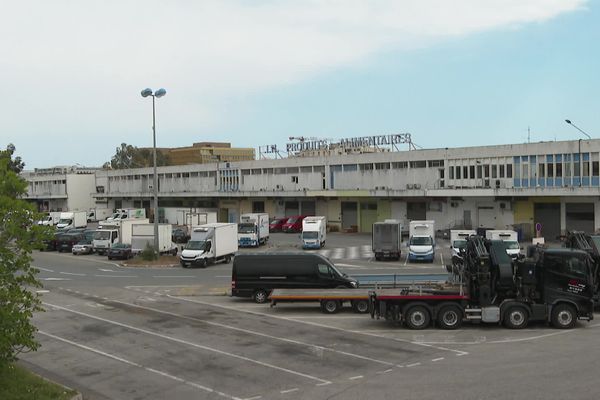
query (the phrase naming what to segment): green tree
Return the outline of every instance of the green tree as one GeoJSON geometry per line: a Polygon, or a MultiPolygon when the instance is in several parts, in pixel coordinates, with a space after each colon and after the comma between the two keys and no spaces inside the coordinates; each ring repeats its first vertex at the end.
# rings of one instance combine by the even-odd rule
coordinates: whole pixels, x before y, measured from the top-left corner
{"type": "Polygon", "coordinates": [[[33,248],[41,248],[44,240],[49,238],[51,233],[47,226],[39,226],[35,223],[39,218],[32,205],[23,200],[27,187],[26,181],[18,175],[24,165],[20,158],[12,159],[15,148],[10,144],[5,151],[0,151],[0,367],[15,359],[19,353],[37,349],[39,345],[34,336],[36,330],[31,321],[34,312],[42,311],[40,299],[33,289],[42,287],[36,276],[38,270],[31,266],[33,248]]]}
{"type": "MultiPolygon", "coordinates": [[[[149,148],[139,148],[122,142],[119,148],[117,146],[115,155],[111,158],[110,165],[106,162],[103,166],[104,169],[117,169],[140,168],[153,166],[153,151],[149,148]]],[[[170,165],[170,160],[167,154],[161,150],[157,148],[157,166],[163,166],[170,165]]]]}

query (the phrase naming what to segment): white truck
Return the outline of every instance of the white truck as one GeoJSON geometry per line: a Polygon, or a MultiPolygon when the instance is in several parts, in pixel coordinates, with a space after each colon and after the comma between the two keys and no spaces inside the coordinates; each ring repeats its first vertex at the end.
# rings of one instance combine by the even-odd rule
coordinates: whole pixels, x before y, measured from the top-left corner
{"type": "Polygon", "coordinates": [[[128,220],[117,223],[104,223],[95,231],[93,240],[92,241],[93,247],[95,252],[103,256],[113,244],[120,243],[131,244],[132,229],[132,225],[137,224],[148,224],[150,220],[143,218],[138,219],[128,220]]]}
{"type": "Polygon", "coordinates": [[[473,235],[477,234],[475,230],[450,230],[450,246],[452,253],[452,257],[462,257],[460,253],[465,247],[466,245],[467,238],[473,235]]]}
{"type": "Polygon", "coordinates": [[[420,221],[416,220],[414,221],[410,221],[409,226],[408,261],[426,261],[433,262],[435,257],[435,221],[429,220],[420,221]]]}
{"type": "Polygon", "coordinates": [[[36,223],[39,225],[49,226],[53,226],[57,224],[59,221],[61,212],[49,212],[46,216],[36,223]]]}
{"type": "Polygon", "coordinates": [[[117,209],[115,213],[111,217],[107,218],[106,222],[114,223],[118,224],[123,221],[128,220],[137,219],[139,224],[140,223],[139,219],[143,219],[146,218],[146,210],[143,208],[131,208],[127,209],[117,209]]]}
{"type": "Polygon", "coordinates": [[[180,257],[180,264],[185,268],[189,266],[199,266],[203,268],[210,264],[221,262],[229,263],[238,249],[237,230],[237,224],[233,223],[212,223],[197,227],[194,227],[191,233],[191,238],[186,245],[183,250],[180,257]]]}
{"type": "Polygon", "coordinates": [[[320,249],[325,245],[326,237],[326,217],[322,216],[306,216],[302,222],[302,232],[301,237],[303,249],[320,249]]]}
{"type": "Polygon", "coordinates": [[[200,208],[167,207],[159,207],[159,212],[164,220],[160,222],[169,223],[173,225],[187,226],[190,230],[192,226],[198,226],[210,223],[217,223],[217,211],[212,209],[200,208]]]}
{"type": "Polygon", "coordinates": [[[517,232],[510,230],[486,230],[486,239],[493,240],[503,240],[506,246],[506,251],[509,256],[514,259],[520,254],[520,246],[518,240],[518,236],[517,232]]]}
{"type": "MultiPolygon", "coordinates": [[[[137,254],[145,250],[148,245],[153,248],[154,246],[154,223],[146,223],[142,224],[138,223],[132,223],[131,239],[132,253],[137,254]]],[[[160,254],[164,254],[169,253],[176,256],[178,250],[177,246],[173,244],[171,239],[172,235],[172,224],[158,224],[158,250],[160,254]]]]}
{"type": "Polygon", "coordinates": [[[240,215],[240,223],[238,226],[238,231],[237,235],[239,247],[256,247],[266,243],[269,238],[269,215],[265,213],[249,213],[240,215]]]}
{"type": "Polygon", "coordinates": [[[372,250],[377,261],[388,259],[400,260],[401,255],[401,240],[402,226],[400,221],[396,220],[386,220],[383,222],[374,222],[372,229],[372,250]]]}
{"type": "Polygon", "coordinates": [[[105,220],[113,215],[113,210],[108,208],[93,208],[88,211],[87,216],[87,222],[96,222],[105,220]]]}
{"type": "Polygon", "coordinates": [[[87,213],[84,211],[73,211],[71,212],[61,212],[59,221],[56,225],[57,228],[62,230],[74,228],[82,228],[87,227],[87,213]]]}

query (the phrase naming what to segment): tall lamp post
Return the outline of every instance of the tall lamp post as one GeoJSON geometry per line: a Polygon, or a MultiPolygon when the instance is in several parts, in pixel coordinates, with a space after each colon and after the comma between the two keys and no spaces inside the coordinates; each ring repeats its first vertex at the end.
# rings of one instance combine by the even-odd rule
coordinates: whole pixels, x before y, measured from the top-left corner
{"type": "Polygon", "coordinates": [[[155,98],[160,98],[166,94],[166,90],[162,88],[154,92],[149,87],[141,91],[141,96],[144,97],[152,96],[152,114],[153,146],[153,186],[154,208],[154,248],[156,256],[159,256],[158,227],[158,188],[157,167],[156,144],[156,134],[155,111],[155,98]]]}
{"type": "MultiPolygon", "coordinates": [[[[583,170],[582,172],[582,160],[583,162],[581,155],[581,139],[582,141],[581,137],[578,141],[579,147],[579,170],[580,174],[579,185],[580,187],[582,183],[583,170]]],[[[585,135],[588,139],[592,139],[591,136],[581,129],[574,124],[573,124],[571,120],[565,118],[565,122],[573,127],[585,135]]]]}

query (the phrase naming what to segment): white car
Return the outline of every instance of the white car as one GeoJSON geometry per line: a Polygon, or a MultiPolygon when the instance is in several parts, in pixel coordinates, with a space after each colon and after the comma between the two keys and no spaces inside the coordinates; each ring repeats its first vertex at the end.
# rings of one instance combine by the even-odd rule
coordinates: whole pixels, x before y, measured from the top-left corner
{"type": "Polygon", "coordinates": [[[88,241],[84,240],[79,242],[72,247],[72,254],[76,255],[83,254],[91,254],[93,251],[93,246],[91,242],[92,241],[88,241]]]}

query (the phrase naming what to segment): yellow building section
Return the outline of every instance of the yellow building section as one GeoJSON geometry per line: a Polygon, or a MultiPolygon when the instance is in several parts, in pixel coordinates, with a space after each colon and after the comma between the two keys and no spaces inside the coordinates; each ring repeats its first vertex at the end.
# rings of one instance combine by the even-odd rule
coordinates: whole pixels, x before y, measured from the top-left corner
{"type": "Polygon", "coordinates": [[[230,143],[207,142],[195,143],[190,147],[173,148],[169,149],[162,149],[167,154],[170,160],[170,165],[177,165],[198,164],[222,162],[248,161],[255,159],[255,150],[252,148],[232,148],[230,143]]]}
{"type": "Polygon", "coordinates": [[[514,217],[514,224],[533,223],[534,217],[534,211],[536,203],[560,203],[561,201],[560,197],[540,197],[536,198],[530,198],[527,200],[516,200],[514,204],[514,209],[513,213],[514,217]]]}

